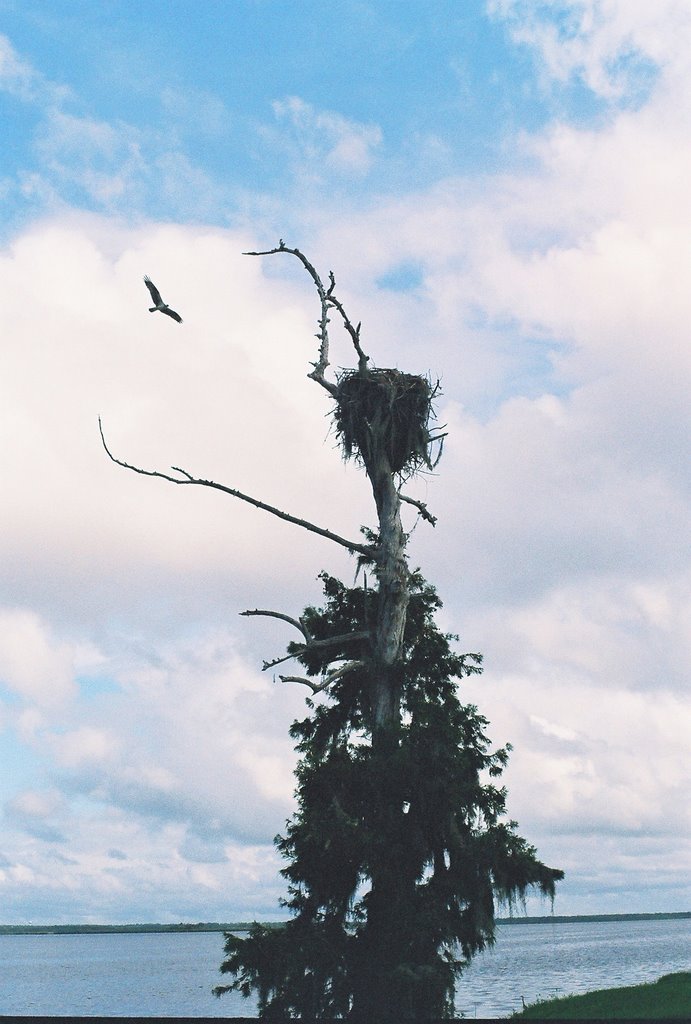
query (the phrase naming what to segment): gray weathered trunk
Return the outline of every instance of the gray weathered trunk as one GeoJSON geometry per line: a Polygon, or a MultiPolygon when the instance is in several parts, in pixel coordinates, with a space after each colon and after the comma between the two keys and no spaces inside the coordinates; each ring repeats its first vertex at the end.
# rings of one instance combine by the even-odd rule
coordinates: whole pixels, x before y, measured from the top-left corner
{"type": "Polygon", "coordinates": [[[400,722],[400,675],[399,668],[409,595],[408,572],[404,554],[406,540],[400,516],[400,499],[388,458],[385,453],[379,451],[366,467],[373,490],[378,517],[380,542],[376,571],[379,584],[376,621],[373,640],[374,668],[372,683],[372,732],[375,745],[383,735],[395,732],[400,722]]]}

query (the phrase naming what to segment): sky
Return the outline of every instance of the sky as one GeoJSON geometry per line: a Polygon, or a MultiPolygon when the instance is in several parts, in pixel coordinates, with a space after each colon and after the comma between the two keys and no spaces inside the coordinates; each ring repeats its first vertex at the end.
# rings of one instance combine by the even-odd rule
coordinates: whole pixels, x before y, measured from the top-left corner
{"type": "MultiPolygon", "coordinates": [[[[691,371],[691,8],[685,0],[411,0],[295,0],[148,0],[0,0],[0,865],[1,923],[276,920],[284,885],[272,841],[294,809],[290,723],[305,713],[305,690],[261,670],[295,638],[288,623],[239,615],[258,606],[295,616],[319,599],[321,569],[352,582],[355,565],[343,549],[226,495],[134,475],[108,461],[98,434],[99,415],[114,455],[150,470],[181,466],[357,540],[361,524],[374,525],[371,492],[357,465],[343,465],[329,426],[330,398],[306,376],[316,355],[317,296],[304,270],[290,256],[243,256],[285,242],[300,248],[336,289],[375,364],[441,379],[437,418],[449,433],[438,469],[407,486],[439,519],[434,530],[406,507],[410,559],[440,591],[442,628],[460,635],[458,649],[484,653],[485,673],[462,684],[460,696],[488,717],[491,741],[514,746],[506,777],[509,813],[546,863],[566,870],[553,909],[559,914],[688,911],[688,680],[691,667],[691,475],[688,456],[691,371]],[[148,311],[145,273],[183,317],[183,325],[148,311]]],[[[354,365],[352,345],[333,323],[330,369],[354,365]]],[[[529,898],[529,913],[550,913],[549,904],[529,898]]]]}

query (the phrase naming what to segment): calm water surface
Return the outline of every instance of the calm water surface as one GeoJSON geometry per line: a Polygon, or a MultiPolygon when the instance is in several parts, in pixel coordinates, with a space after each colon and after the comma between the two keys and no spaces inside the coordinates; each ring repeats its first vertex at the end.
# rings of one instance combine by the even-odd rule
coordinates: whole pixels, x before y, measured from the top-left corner
{"type": "MultiPolygon", "coordinates": [[[[0,936],[0,1015],[107,1016],[194,1016],[215,1017],[252,1016],[255,1004],[231,993],[218,1000],[210,994],[212,987],[225,979],[217,971],[223,956],[223,936],[219,933],[130,934],[0,936]]],[[[526,1000],[651,981],[666,973],[691,969],[691,920],[662,921],[499,925],[497,946],[477,957],[458,984],[457,1012],[470,1018],[508,1016],[526,1000]]]]}
{"type": "Polygon", "coordinates": [[[598,989],[638,984],[653,981],[665,974],[691,969],[691,919],[664,921],[523,924],[499,926],[496,946],[477,957],[462,977],[457,988],[456,1009],[467,1017],[504,1017],[521,1008],[521,995],[527,1004],[541,998],[578,994],[598,989]]]}

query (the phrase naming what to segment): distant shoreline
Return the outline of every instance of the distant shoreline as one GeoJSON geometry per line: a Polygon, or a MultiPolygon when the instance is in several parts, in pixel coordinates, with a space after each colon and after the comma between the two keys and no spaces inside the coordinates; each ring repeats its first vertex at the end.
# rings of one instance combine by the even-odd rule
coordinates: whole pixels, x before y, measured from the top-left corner
{"type": "MultiPolygon", "coordinates": [[[[160,933],[171,933],[248,931],[253,922],[199,922],[193,923],[159,924],[154,923],[113,925],[105,924],[78,924],[24,925],[0,924],[0,935],[63,934],[160,933]]],[[[500,925],[572,923],[585,923],[687,919],[691,918],[691,911],[687,912],[574,915],[525,916],[504,918],[497,918],[496,923],[500,925]]],[[[284,922],[262,922],[268,927],[281,927],[284,922]]]]}
{"type": "Polygon", "coordinates": [[[510,925],[514,924],[579,923],[613,922],[620,921],[670,920],[691,918],[691,912],[661,912],[657,913],[603,914],[581,915],[558,915],[497,918],[495,923],[510,925]]]}

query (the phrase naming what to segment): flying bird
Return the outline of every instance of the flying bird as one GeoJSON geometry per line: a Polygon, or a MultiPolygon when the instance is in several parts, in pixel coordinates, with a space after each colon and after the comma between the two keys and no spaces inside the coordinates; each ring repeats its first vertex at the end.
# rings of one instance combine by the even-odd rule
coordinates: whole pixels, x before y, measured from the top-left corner
{"type": "Polygon", "coordinates": [[[154,306],[149,308],[149,312],[159,311],[171,317],[179,323],[183,323],[180,315],[172,309],[163,301],[159,291],[148,276],[144,276],[144,281],[150,293],[154,306]]]}

